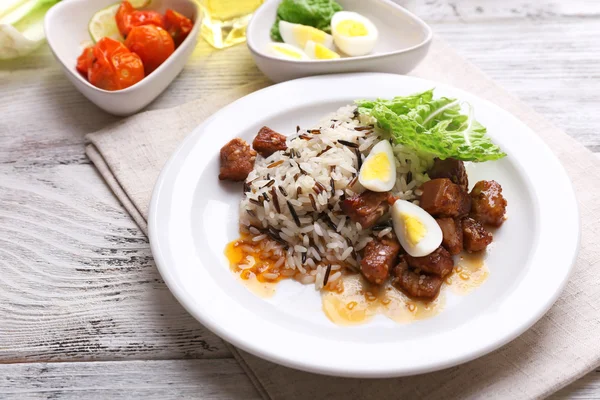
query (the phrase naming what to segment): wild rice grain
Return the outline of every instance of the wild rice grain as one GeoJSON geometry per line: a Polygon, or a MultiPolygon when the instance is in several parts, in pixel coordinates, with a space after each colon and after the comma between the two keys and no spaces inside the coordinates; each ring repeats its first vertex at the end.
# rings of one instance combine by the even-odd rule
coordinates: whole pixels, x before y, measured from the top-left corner
{"type": "Polygon", "coordinates": [[[340,139],[336,141],[345,146],[352,148],[358,148],[359,146],[358,144],[345,140],[340,139]]]}
{"type": "Polygon", "coordinates": [[[388,223],[381,223],[383,224],[379,224],[372,227],[372,231],[380,231],[386,229],[390,227],[390,224],[388,223]]]}
{"type": "Polygon", "coordinates": [[[308,195],[312,206],[315,212],[316,210],[317,212],[317,207],[315,199],[312,193],[308,193],[310,194],[308,195]]]}
{"type": "Polygon", "coordinates": [[[325,272],[325,275],[323,281],[323,286],[326,286],[328,282],[330,273],[331,273],[331,264],[328,264],[328,266],[325,272]]]}
{"type": "Polygon", "coordinates": [[[348,187],[348,188],[352,188],[356,183],[358,181],[358,177],[356,176],[349,182],[348,187]]]}
{"type": "Polygon", "coordinates": [[[283,195],[283,196],[287,197],[288,194],[287,193],[285,189],[280,185],[278,187],[280,191],[283,195]]]}
{"type": "Polygon", "coordinates": [[[324,185],[317,181],[316,180],[315,184],[319,189],[318,195],[319,194],[322,192],[326,191],[326,189],[324,185]]]}
{"type": "Polygon", "coordinates": [[[293,206],[290,202],[291,201],[287,201],[288,208],[294,220],[294,221],[298,227],[301,227],[301,224],[298,216],[293,206]]]}
{"type": "Polygon", "coordinates": [[[271,195],[273,199],[273,204],[277,212],[277,213],[281,213],[279,202],[275,187],[272,187],[271,190],[271,195]]]}
{"type": "Polygon", "coordinates": [[[261,187],[260,189],[271,187],[275,182],[274,178],[273,180],[272,178],[271,180],[261,187]]]}
{"type": "Polygon", "coordinates": [[[362,157],[360,152],[359,149],[355,149],[355,153],[357,160],[357,171],[361,171],[360,170],[362,166],[362,157]]]}
{"type": "Polygon", "coordinates": [[[276,161],[268,165],[267,168],[271,169],[283,164],[284,162],[284,160],[280,160],[276,161]]]}

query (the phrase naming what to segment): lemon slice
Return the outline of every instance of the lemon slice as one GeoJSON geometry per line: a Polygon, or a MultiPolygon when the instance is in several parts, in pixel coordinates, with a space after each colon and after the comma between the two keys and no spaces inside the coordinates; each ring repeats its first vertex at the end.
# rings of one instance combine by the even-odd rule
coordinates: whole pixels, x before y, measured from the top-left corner
{"type": "MultiPolygon", "coordinates": [[[[94,14],[89,23],[88,28],[90,36],[95,43],[105,36],[120,41],[124,41],[118,29],[115,18],[116,13],[121,3],[116,3],[99,11],[94,14]]],[[[148,6],[152,0],[130,0],[130,2],[135,9],[148,6]]]]}

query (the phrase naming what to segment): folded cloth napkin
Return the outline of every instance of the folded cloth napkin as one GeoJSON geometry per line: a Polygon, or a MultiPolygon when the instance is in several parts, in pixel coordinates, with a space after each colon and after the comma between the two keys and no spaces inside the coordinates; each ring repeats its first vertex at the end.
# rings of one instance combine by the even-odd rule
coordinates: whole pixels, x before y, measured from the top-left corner
{"type": "MultiPolygon", "coordinates": [[[[284,399],[411,398],[445,399],[456,398],[540,398],[548,395],[582,376],[600,365],[600,309],[600,248],[600,161],[589,151],[518,100],[506,93],[480,71],[456,54],[447,44],[436,38],[427,58],[411,75],[427,78],[455,86],[490,100],[519,118],[545,140],[562,162],[573,182],[579,204],[582,223],[581,249],[571,278],[562,295],[549,312],[527,332],[495,352],[465,364],[437,372],[405,378],[368,380],[329,377],[298,371],[271,363],[231,347],[233,352],[263,397],[269,399],[284,399]]],[[[86,152],[113,191],[145,233],[148,207],[154,183],[163,165],[182,139],[207,117],[231,101],[267,85],[267,81],[260,81],[171,109],[146,112],[121,121],[117,124],[87,136],[89,143],[86,152]]],[[[552,273],[552,265],[548,265],[548,273],[552,273]]]]}

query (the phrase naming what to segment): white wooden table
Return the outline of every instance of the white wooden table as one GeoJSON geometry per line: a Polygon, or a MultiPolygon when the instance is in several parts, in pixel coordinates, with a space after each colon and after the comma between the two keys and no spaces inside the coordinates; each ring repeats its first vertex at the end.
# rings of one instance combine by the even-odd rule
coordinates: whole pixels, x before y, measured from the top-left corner
{"type": "MultiPolygon", "coordinates": [[[[0,397],[75,398],[116,398],[139,397],[153,398],[256,399],[257,392],[220,340],[195,322],[171,296],[152,264],[148,242],[106,186],[84,154],[84,135],[117,120],[94,107],[67,82],[46,47],[29,57],[13,62],[0,62],[0,397]]],[[[510,91],[520,97],[600,156],[600,2],[592,0],[561,1],[489,0],[435,1],[413,2],[417,12],[464,55],[510,91]]],[[[241,68],[250,57],[242,45],[225,53],[210,51],[206,45],[200,45],[182,75],[150,108],[165,108],[195,99],[204,88],[229,88],[261,75],[258,70],[241,68]],[[208,69],[220,78],[209,80],[204,75],[208,69]]],[[[600,371],[593,372],[557,394],[556,398],[600,398],[600,371]]]]}

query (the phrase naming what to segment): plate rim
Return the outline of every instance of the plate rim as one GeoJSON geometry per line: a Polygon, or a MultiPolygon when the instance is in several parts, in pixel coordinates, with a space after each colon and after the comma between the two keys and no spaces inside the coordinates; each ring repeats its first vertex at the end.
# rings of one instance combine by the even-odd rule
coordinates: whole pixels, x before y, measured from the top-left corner
{"type": "Polygon", "coordinates": [[[362,369],[345,370],[340,368],[324,367],[317,362],[309,363],[287,358],[249,345],[234,334],[224,330],[193,307],[192,301],[177,285],[163,256],[158,237],[158,220],[157,213],[162,189],[167,175],[177,162],[179,156],[202,131],[202,127],[219,118],[241,102],[253,97],[261,95],[278,87],[298,84],[299,81],[321,79],[325,76],[316,76],[297,79],[273,85],[246,95],[221,108],[188,134],[163,167],[153,190],[148,219],[148,234],[151,248],[157,268],[168,288],[183,307],[196,319],[208,329],[224,340],[258,357],[289,367],[315,373],[344,377],[367,378],[381,378],[407,376],[435,371],[464,363],[483,356],[503,346],[516,338],[529,329],[547,313],[563,291],[571,275],[580,248],[581,234],[580,212],[572,181],[558,158],[538,134],[517,117],[490,101],[479,96],[453,86],[415,77],[383,73],[351,73],[345,74],[326,75],[330,79],[349,78],[364,79],[371,77],[414,80],[435,87],[443,87],[458,94],[467,94],[490,107],[510,115],[527,129],[529,135],[535,138],[548,154],[549,158],[559,169],[568,183],[569,189],[566,195],[570,198],[576,218],[574,223],[577,233],[569,263],[560,282],[552,294],[533,312],[527,317],[527,321],[510,330],[509,334],[478,349],[453,358],[439,361],[433,366],[408,370],[404,368],[383,371],[379,370],[373,371],[368,368],[362,369]]]}

